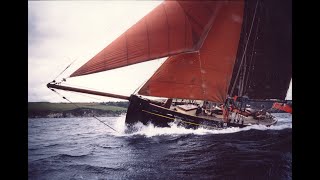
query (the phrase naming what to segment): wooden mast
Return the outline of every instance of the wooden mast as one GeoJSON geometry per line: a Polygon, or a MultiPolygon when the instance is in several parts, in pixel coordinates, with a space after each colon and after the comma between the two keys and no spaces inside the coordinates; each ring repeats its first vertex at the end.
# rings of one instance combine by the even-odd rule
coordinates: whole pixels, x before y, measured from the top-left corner
{"type": "Polygon", "coordinates": [[[102,92],[97,91],[89,90],[78,88],[66,86],[59,85],[54,83],[48,83],[47,86],[48,88],[61,89],[61,90],[77,92],[89,94],[101,96],[116,98],[125,100],[129,100],[130,97],[121,95],[114,94],[102,92]]]}

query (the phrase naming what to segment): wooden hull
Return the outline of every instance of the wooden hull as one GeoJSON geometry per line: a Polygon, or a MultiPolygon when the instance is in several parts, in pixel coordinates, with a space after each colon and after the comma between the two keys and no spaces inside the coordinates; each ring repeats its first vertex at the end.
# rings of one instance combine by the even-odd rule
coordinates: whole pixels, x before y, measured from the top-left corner
{"type": "MultiPolygon", "coordinates": [[[[191,128],[195,129],[201,127],[212,129],[216,129],[230,127],[240,127],[240,128],[255,124],[264,124],[268,126],[276,123],[278,121],[275,119],[269,120],[269,122],[265,121],[267,120],[262,121],[268,123],[261,123],[257,120],[250,121],[246,120],[242,121],[241,118],[238,122],[234,119],[229,122],[224,122],[222,118],[217,117],[213,117],[209,118],[204,116],[195,116],[183,113],[166,108],[157,105],[146,99],[143,99],[135,95],[130,95],[130,103],[127,111],[126,120],[126,124],[129,128],[133,125],[139,122],[143,123],[145,125],[151,123],[155,126],[160,127],[170,127],[169,123],[175,122],[180,126],[187,128],[191,128]]],[[[239,119],[239,117],[236,118],[239,119]]]]}

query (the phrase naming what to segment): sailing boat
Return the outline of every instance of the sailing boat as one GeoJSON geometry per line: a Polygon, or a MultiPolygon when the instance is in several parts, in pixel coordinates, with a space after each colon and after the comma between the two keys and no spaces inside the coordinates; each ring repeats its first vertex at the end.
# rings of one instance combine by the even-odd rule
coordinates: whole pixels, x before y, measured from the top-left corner
{"type": "Polygon", "coordinates": [[[151,123],[156,126],[169,127],[171,122],[175,122],[187,128],[196,128],[201,127],[210,128],[243,127],[255,124],[260,124],[268,126],[275,124],[278,120],[263,109],[252,109],[247,108],[248,96],[253,99],[284,99],[291,77],[291,58],[281,57],[281,63],[277,56],[259,56],[258,46],[263,46],[259,38],[263,37],[266,42],[269,37],[260,35],[266,32],[261,27],[264,12],[263,5],[268,5],[268,2],[236,0],[238,1],[168,1],[163,2],[86,63],[70,75],[70,77],[82,76],[123,67],[164,57],[168,58],[140,89],[129,97],[120,95],[77,88],[63,85],[54,81],[47,84],[48,88],[112,97],[130,101],[125,122],[130,127],[138,122],[145,124],[151,123]],[[165,97],[168,101],[162,102],[152,100],[147,97],[165,97]],[[183,100],[188,103],[180,102],[176,99],[183,100]]]}

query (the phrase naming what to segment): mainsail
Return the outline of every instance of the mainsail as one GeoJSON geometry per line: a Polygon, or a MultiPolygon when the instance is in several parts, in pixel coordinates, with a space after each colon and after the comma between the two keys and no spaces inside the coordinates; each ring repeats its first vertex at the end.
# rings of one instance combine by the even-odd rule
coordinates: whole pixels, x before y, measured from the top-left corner
{"type": "Polygon", "coordinates": [[[167,0],[162,3],[81,67],[73,73],[70,77],[85,75],[118,68],[163,57],[168,57],[164,63],[139,91],[138,94],[149,96],[189,99],[205,100],[224,103],[228,95],[248,95],[252,99],[284,99],[291,79],[291,15],[286,12],[291,12],[291,2],[288,8],[281,3],[265,0],[260,0],[203,1],[171,1],[167,0]],[[276,48],[274,44],[280,44],[281,48],[276,48]]]}
{"type": "Polygon", "coordinates": [[[85,64],[69,76],[72,77],[95,73],[130,65],[181,53],[197,51],[201,46],[221,6],[227,2],[222,1],[165,1],[158,6],[143,18],[125,32],[85,64]]]}
{"type": "Polygon", "coordinates": [[[243,12],[243,7],[244,3],[241,1],[231,1],[223,4],[220,9],[201,48],[197,52],[177,55],[169,57],[164,63],[139,91],[138,93],[142,95],[153,96],[188,99],[206,100],[223,103],[226,99],[228,88],[232,73],[233,67],[236,57],[242,24],[243,12]]]}
{"type": "MultiPolygon", "coordinates": [[[[280,8],[270,6],[278,3],[270,3],[267,9],[261,9],[273,0],[264,0],[196,1],[174,1],[166,0],[90,60],[71,75],[71,77],[85,75],[113,69],[152,60],[162,57],[169,57],[135,95],[133,93],[130,97],[114,94],[65,86],[61,86],[59,82],[50,82],[46,86],[53,89],[60,89],[77,92],[123,99],[130,101],[125,121],[128,127],[140,122],[146,125],[150,123],[160,127],[169,127],[172,121],[187,127],[207,127],[211,128],[244,127],[254,124],[263,124],[267,126],[275,124],[278,120],[273,116],[266,113],[264,108],[259,111],[250,113],[245,111],[245,97],[238,98],[236,102],[240,102],[240,107],[236,107],[230,111],[231,106],[228,96],[239,95],[237,96],[248,95],[252,99],[261,99],[274,98],[283,99],[291,78],[291,56],[287,54],[291,49],[290,26],[285,25],[282,31],[273,25],[282,26],[274,20],[268,20],[266,13],[277,14],[272,18],[283,18],[290,22],[287,15],[283,17],[278,17],[284,7],[280,8]],[[220,111],[202,111],[200,107],[183,108],[175,103],[173,107],[171,98],[177,98],[193,100],[200,100],[225,103],[222,109],[222,118],[220,111]],[[169,98],[165,103],[157,102],[137,95],[143,95],[169,98]],[[273,33],[269,26],[276,29],[278,34],[273,33]],[[282,44],[282,48],[276,49],[276,44],[282,44]],[[263,25],[259,30],[259,23],[263,25]],[[261,52],[265,56],[258,56],[261,52]],[[286,29],[289,34],[285,35],[286,29]],[[272,13],[267,11],[272,9],[272,13]]],[[[275,106],[275,108],[283,109],[283,107],[275,106]]]]}
{"type": "Polygon", "coordinates": [[[292,33],[292,21],[291,16],[292,0],[283,0],[279,1],[275,0],[248,0],[245,4],[245,10],[242,30],[237,58],[229,90],[229,95],[247,95],[252,99],[279,99],[284,100],[292,77],[292,49],[291,45],[292,33]],[[245,57],[242,59],[242,54],[245,57]],[[247,49],[245,47],[247,43],[247,49]]]}

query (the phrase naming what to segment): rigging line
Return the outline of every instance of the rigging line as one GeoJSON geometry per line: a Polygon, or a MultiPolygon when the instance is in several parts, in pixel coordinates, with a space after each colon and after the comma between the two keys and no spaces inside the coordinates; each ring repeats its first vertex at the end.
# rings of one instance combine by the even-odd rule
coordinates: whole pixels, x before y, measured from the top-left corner
{"type": "Polygon", "coordinates": [[[246,55],[245,63],[244,68],[243,76],[242,83],[242,94],[245,94],[246,93],[245,88],[246,90],[245,84],[245,80],[248,69],[248,60],[249,56],[246,55]]]}
{"type": "MultiPolygon", "coordinates": [[[[254,66],[254,60],[256,59],[252,58],[255,56],[255,52],[254,52],[256,41],[258,37],[259,28],[260,22],[260,18],[258,18],[257,26],[254,40],[253,45],[253,46],[252,50],[249,64],[248,68],[248,72],[245,84],[246,91],[248,88],[249,85],[250,87],[251,80],[249,83],[249,79],[251,72],[252,74],[253,68],[252,66],[251,68],[252,64],[254,66]]],[[[261,7],[261,6],[262,5],[258,6],[261,7]]]]}
{"type": "MultiPolygon", "coordinates": [[[[61,97],[69,102],[75,106],[79,108],[82,108],[76,104],[72,102],[64,96],[59,93],[55,90],[50,88],[51,90],[61,96],[61,97]]],[[[108,127],[116,132],[120,133],[117,131],[113,128],[99,119],[95,116],[93,115],[92,117],[94,118],[108,127]]]]}
{"type": "MultiPolygon", "coordinates": [[[[159,68],[160,70],[160,68],[163,64],[163,63],[169,59],[169,57],[167,57],[167,59],[163,61],[157,69],[152,73],[151,77],[143,82],[133,93],[134,95],[140,88],[141,90],[141,87],[147,83],[155,74],[158,70],[159,68]]],[[[157,60],[159,61],[163,58],[159,58],[157,60]]]]}
{"type": "Polygon", "coordinates": [[[204,101],[207,101],[206,94],[206,90],[205,92],[206,88],[204,83],[204,79],[203,75],[205,70],[204,71],[202,65],[201,60],[200,51],[198,51],[198,55],[200,68],[201,80],[202,84],[201,82],[201,86],[203,93],[204,99],[203,97],[204,101]]]}
{"type": "Polygon", "coordinates": [[[259,0],[258,0],[255,7],[254,15],[251,25],[249,33],[245,47],[241,60],[239,67],[234,83],[232,87],[230,95],[231,94],[233,94],[234,88],[238,78],[241,68],[243,62],[244,56],[246,52],[246,51],[249,41],[252,29],[256,14],[256,10],[259,2],[259,0]]]}
{"type": "Polygon", "coordinates": [[[247,54],[244,59],[244,66],[242,75],[241,84],[241,95],[240,93],[241,97],[244,93],[245,83],[244,85],[245,81],[247,66],[247,54]]]}
{"type": "MultiPolygon", "coordinates": [[[[246,76],[246,72],[245,69],[246,71],[247,58],[248,58],[246,54],[245,53],[244,62],[244,67],[242,72],[241,73],[239,83],[239,88],[238,95],[241,96],[243,95],[244,89],[244,80],[246,76]]],[[[245,15],[245,26],[246,28],[249,23],[249,16],[247,12],[245,15]]],[[[246,2],[246,6],[248,6],[248,2],[246,2]]]]}
{"type": "Polygon", "coordinates": [[[61,74],[67,70],[77,59],[73,60],[60,74],[59,73],[55,79],[54,77],[54,80],[58,78],[61,74]]]}
{"type": "Polygon", "coordinates": [[[133,93],[134,95],[147,81],[147,80],[139,86],[138,85],[138,89],[137,87],[133,93]]]}

